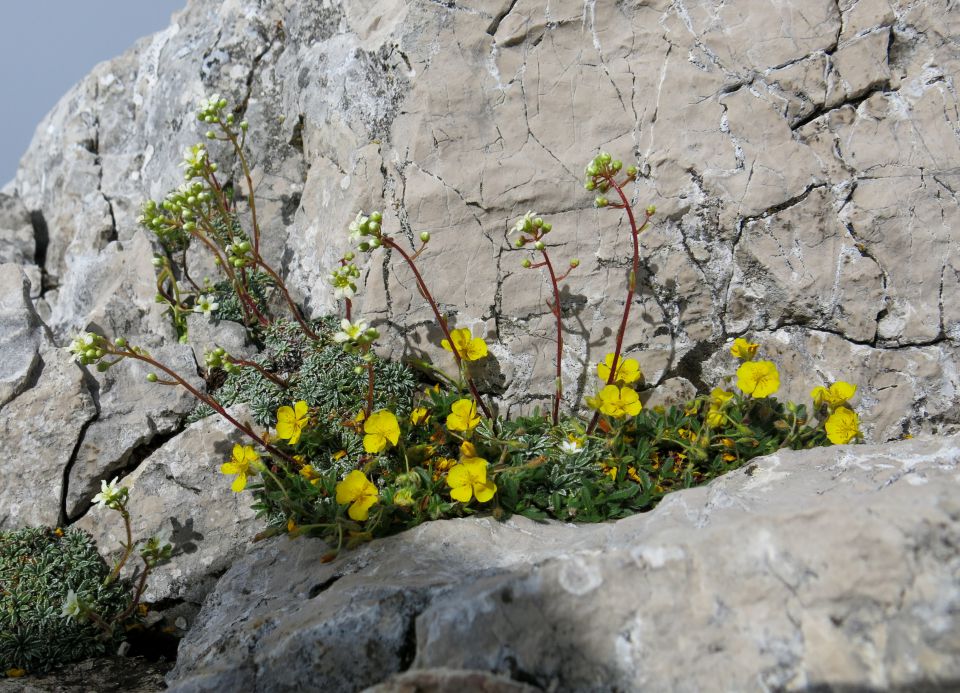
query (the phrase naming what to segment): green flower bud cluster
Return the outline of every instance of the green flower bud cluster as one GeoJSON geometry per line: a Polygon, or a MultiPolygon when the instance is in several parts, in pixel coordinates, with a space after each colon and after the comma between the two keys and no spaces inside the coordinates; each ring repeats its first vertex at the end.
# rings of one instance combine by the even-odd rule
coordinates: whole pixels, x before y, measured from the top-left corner
{"type": "Polygon", "coordinates": [[[340,322],[341,329],[333,334],[333,340],[337,343],[341,344],[347,353],[353,353],[357,351],[362,351],[365,357],[369,356],[368,362],[372,361],[373,355],[368,353],[369,348],[381,335],[376,328],[370,327],[366,321],[358,320],[354,322],[345,319],[340,322]]]}
{"type": "MultiPolygon", "coordinates": [[[[350,299],[357,293],[357,286],[356,282],[360,275],[360,269],[345,256],[344,258],[345,264],[339,267],[335,268],[328,278],[334,290],[334,296],[338,299],[350,299]]],[[[348,252],[349,259],[353,259],[353,254],[348,252]]]]}
{"type": "Polygon", "coordinates": [[[98,363],[107,353],[108,347],[107,341],[103,336],[88,332],[75,337],[69,346],[69,350],[81,365],[89,365],[98,363]]]}
{"type": "Polygon", "coordinates": [[[188,241],[185,233],[195,231],[197,227],[196,219],[208,213],[214,196],[204,182],[198,180],[181,186],[168,194],[161,203],[151,200],[145,203],[137,220],[141,225],[157,235],[162,244],[170,250],[182,250],[188,241]]]}
{"type": "MultiPolygon", "coordinates": [[[[514,241],[515,247],[522,248],[528,243],[538,241],[552,230],[552,225],[546,222],[540,217],[533,212],[528,211],[514,226],[512,231],[521,235],[514,241]]],[[[536,248],[540,250],[543,248],[536,248]]]]}
{"type": "Polygon", "coordinates": [[[371,212],[370,216],[366,216],[360,211],[354,221],[349,224],[348,229],[351,241],[356,244],[359,252],[369,252],[381,246],[382,228],[382,214],[377,211],[371,212]]]}
{"type": "Polygon", "coordinates": [[[200,101],[197,117],[201,122],[210,123],[221,123],[225,122],[233,124],[234,116],[230,114],[223,116],[228,104],[227,100],[223,98],[218,94],[214,94],[200,101]]]}
{"type": "MultiPolygon", "coordinates": [[[[609,190],[611,179],[623,170],[623,162],[619,160],[614,160],[608,152],[601,152],[585,167],[585,178],[584,187],[589,191],[597,191],[601,194],[595,198],[595,205],[599,208],[605,207],[610,203],[604,195],[609,190]]],[[[624,171],[627,181],[635,180],[638,173],[637,166],[630,165],[624,171]]]]}
{"type": "Polygon", "coordinates": [[[252,245],[248,239],[239,236],[235,236],[231,244],[226,245],[224,249],[227,255],[227,260],[234,268],[240,268],[253,265],[254,261],[250,254],[252,249],[252,245]]]}
{"type": "Polygon", "coordinates": [[[210,369],[220,368],[229,374],[239,373],[242,369],[232,361],[232,357],[221,347],[217,347],[205,353],[204,357],[207,368],[210,369]]]}

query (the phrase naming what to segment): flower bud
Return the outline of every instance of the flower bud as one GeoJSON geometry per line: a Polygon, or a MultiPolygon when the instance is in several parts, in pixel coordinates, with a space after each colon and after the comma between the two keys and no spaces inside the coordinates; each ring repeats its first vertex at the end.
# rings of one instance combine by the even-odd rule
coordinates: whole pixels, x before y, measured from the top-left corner
{"type": "Polygon", "coordinates": [[[569,260],[569,264],[571,268],[575,268],[579,266],[580,262],[580,260],[576,258],[569,260]]]}
{"type": "Polygon", "coordinates": [[[374,237],[370,243],[371,247],[375,249],[381,247],[382,243],[379,237],[374,237]]]}
{"type": "Polygon", "coordinates": [[[358,366],[353,369],[355,374],[360,375],[364,372],[364,368],[362,366],[358,366]]]}
{"type": "Polygon", "coordinates": [[[542,241],[536,241],[534,245],[534,248],[538,251],[543,251],[545,248],[545,243],[542,241]]]}
{"type": "Polygon", "coordinates": [[[601,196],[597,196],[595,199],[595,206],[599,208],[607,207],[608,201],[605,197],[601,196]]]}
{"type": "Polygon", "coordinates": [[[600,152],[597,158],[599,162],[606,165],[611,163],[612,158],[610,154],[606,152],[600,152]]]}
{"type": "Polygon", "coordinates": [[[599,173],[599,167],[595,161],[590,164],[586,167],[586,172],[588,176],[593,177],[597,176],[599,173]]]}
{"type": "Polygon", "coordinates": [[[158,381],[158,377],[156,373],[150,373],[146,376],[146,380],[151,383],[155,383],[158,381]]]}
{"type": "Polygon", "coordinates": [[[428,231],[424,231],[419,234],[420,239],[423,243],[427,243],[430,239],[430,235],[428,231]]]}
{"type": "Polygon", "coordinates": [[[245,241],[240,244],[239,248],[240,252],[248,252],[250,251],[252,246],[251,245],[249,241],[245,241]]]}
{"type": "Polygon", "coordinates": [[[348,252],[344,254],[343,259],[347,262],[348,262],[352,261],[355,257],[354,253],[352,252],[348,252]]]}
{"type": "Polygon", "coordinates": [[[153,257],[152,262],[153,266],[157,267],[161,267],[165,264],[163,258],[159,257],[153,257]]]}
{"type": "Polygon", "coordinates": [[[550,223],[545,222],[542,226],[541,231],[545,234],[549,233],[552,229],[552,224],[550,223]]]}
{"type": "Polygon", "coordinates": [[[212,130],[208,130],[205,134],[208,139],[215,139],[216,135],[216,133],[212,130]]]}
{"type": "Polygon", "coordinates": [[[249,124],[246,120],[242,120],[239,125],[241,129],[241,130],[246,131],[248,130],[249,124]]]}
{"type": "Polygon", "coordinates": [[[592,180],[588,180],[584,185],[584,188],[589,191],[593,191],[596,187],[594,182],[592,180]]]}
{"type": "Polygon", "coordinates": [[[645,211],[647,215],[652,216],[654,215],[656,211],[656,207],[652,204],[647,207],[645,211]]]}
{"type": "Polygon", "coordinates": [[[369,216],[369,220],[378,223],[378,224],[382,222],[382,214],[378,211],[373,211],[369,216]]]}
{"type": "Polygon", "coordinates": [[[371,327],[365,331],[365,335],[368,339],[372,340],[379,339],[380,335],[379,331],[375,328],[371,327]]]}
{"type": "Polygon", "coordinates": [[[521,263],[521,266],[525,268],[529,268],[533,265],[529,258],[525,258],[521,263]]]}
{"type": "Polygon", "coordinates": [[[370,245],[368,242],[364,241],[365,242],[361,242],[358,246],[358,250],[361,252],[368,252],[370,249],[370,245]]]}
{"type": "Polygon", "coordinates": [[[119,348],[125,348],[127,345],[127,340],[121,337],[119,337],[115,339],[115,345],[119,348]]]}
{"type": "Polygon", "coordinates": [[[110,365],[109,363],[105,362],[101,362],[97,364],[96,368],[98,372],[105,372],[109,369],[110,365]]]}
{"type": "Polygon", "coordinates": [[[524,247],[526,242],[526,238],[524,237],[520,237],[515,240],[514,245],[517,248],[522,248],[524,247]]]}
{"type": "Polygon", "coordinates": [[[219,167],[217,163],[214,162],[209,165],[211,171],[217,171],[219,167]]]}
{"type": "Polygon", "coordinates": [[[611,164],[611,168],[615,171],[619,171],[622,167],[623,166],[622,161],[618,160],[614,160],[611,164]]]}
{"type": "Polygon", "coordinates": [[[638,170],[636,166],[631,165],[627,167],[626,171],[626,175],[630,178],[634,178],[637,176],[638,170]]]}

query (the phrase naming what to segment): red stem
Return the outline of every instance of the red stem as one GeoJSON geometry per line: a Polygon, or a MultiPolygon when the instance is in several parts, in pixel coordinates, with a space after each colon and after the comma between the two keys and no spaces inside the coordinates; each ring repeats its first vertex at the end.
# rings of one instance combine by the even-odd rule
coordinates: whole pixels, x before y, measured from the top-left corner
{"type": "Polygon", "coordinates": [[[552,264],[545,249],[542,254],[549,273],[554,294],[554,304],[552,309],[557,321],[557,344],[556,367],[556,388],[553,406],[552,419],[554,427],[558,424],[559,410],[562,394],[562,351],[563,347],[562,330],[562,319],[560,305],[560,293],[557,278],[552,264]]]}
{"type": "Polygon", "coordinates": [[[172,369],[149,357],[130,350],[118,351],[111,350],[109,353],[120,356],[132,358],[149,364],[161,370],[175,380],[196,398],[209,406],[240,431],[256,442],[269,452],[285,460],[295,466],[300,466],[292,457],[268,443],[247,425],[240,422],[229,414],[224,407],[211,398],[201,393],[172,369]]]}
{"type": "MultiPolygon", "coordinates": [[[[382,235],[381,240],[383,244],[397,251],[407,263],[411,269],[422,295],[427,299],[450,346],[459,370],[464,371],[462,364],[463,360],[457,349],[449,330],[446,320],[441,314],[437,305],[425,283],[412,258],[389,236],[382,235]]],[[[466,378],[468,386],[474,398],[488,419],[493,419],[492,414],[480,396],[473,379],[468,374],[466,378]]]]}
{"type": "MultiPolygon", "coordinates": [[[[620,198],[629,220],[633,245],[633,254],[632,267],[628,283],[627,297],[621,322],[618,330],[614,353],[609,376],[606,384],[610,385],[615,381],[626,328],[636,287],[637,276],[639,272],[639,233],[649,220],[651,215],[646,213],[643,225],[638,229],[632,208],[622,188],[616,181],[612,175],[607,174],[603,177],[614,189],[620,198]]],[[[600,414],[599,409],[594,415],[587,429],[587,435],[591,434],[596,427],[600,414]]]]}

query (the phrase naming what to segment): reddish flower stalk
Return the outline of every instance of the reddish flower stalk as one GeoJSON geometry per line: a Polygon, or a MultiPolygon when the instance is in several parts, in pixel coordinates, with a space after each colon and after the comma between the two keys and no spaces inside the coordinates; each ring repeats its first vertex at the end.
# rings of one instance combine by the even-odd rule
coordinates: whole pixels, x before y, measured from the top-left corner
{"type": "MultiPolygon", "coordinates": [[[[399,245],[391,238],[385,234],[379,236],[384,245],[397,251],[406,262],[413,272],[418,288],[429,304],[450,346],[458,368],[462,372],[466,372],[463,366],[463,359],[455,344],[446,320],[440,312],[438,307],[415,264],[414,259],[399,245]]],[[[488,419],[493,419],[492,413],[482,399],[471,376],[467,373],[466,380],[470,391],[478,405],[488,419]]]]}
{"type": "MultiPolygon", "coordinates": [[[[621,186],[615,179],[612,173],[607,172],[602,175],[603,179],[616,191],[622,203],[613,206],[625,210],[630,226],[633,245],[633,251],[632,266],[628,281],[628,289],[623,314],[617,334],[614,353],[607,385],[613,384],[615,380],[622,350],[625,333],[636,288],[637,276],[639,272],[639,234],[645,228],[652,215],[652,210],[648,208],[645,212],[644,222],[638,227],[631,205],[621,186]]],[[[591,434],[598,423],[600,412],[596,410],[587,429],[587,435],[591,434]]]]}
{"type": "Polygon", "coordinates": [[[556,319],[557,329],[556,371],[555,392],[552,413],[552,421],[555,426],[559,423],[559,410],[562,397],[562,371],[563,331],[559,284],[569,273],[569,269],[564,275],[557,277],[551,261],[545,248],[540,251],[544,259],[541,263],[530,264],[531,268],[547,267],[554,296],[552,305],[548,300],[547,304],[556,319]]]}
{"type": "Polygon", "coordinates": [[[273,455],[283,459],[295,467],[300,465],[292,457],[269,443],[246,424],[242,423],[228,413],[225,408],[212,398],[200,392],[176,372],[170,368],[149,356],[132,349],[119,349],[110,346],[105,352],[113,355],[130,358],[144,362],[164,372],[201,402],[210,407],[240,431],[253,440],[273,455]]]}

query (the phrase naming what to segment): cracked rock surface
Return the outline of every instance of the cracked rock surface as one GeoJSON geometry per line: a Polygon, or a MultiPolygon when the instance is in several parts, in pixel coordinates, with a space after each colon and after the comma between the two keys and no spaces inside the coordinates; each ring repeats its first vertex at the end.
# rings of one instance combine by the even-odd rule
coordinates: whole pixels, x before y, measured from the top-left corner
{"type": "Polygon", "coordinates": [[[395,537],[376,541],[323,564],[326,545],[317,540],[280,538],[256,545],[221,578],[183,642],[169,682],[176,693],[223,690],[285,691],[319,680],[327,691],[355,691],[380,682],[394,672],[443,669],[488,671],[548,690],[794,690],[855,684],[881,689],[960,685],[960,437],[947,437],[876,446],[850,446],[772,455],[700,488],[671,494],[654,511],[609,524],[573,526],[514,518],[502,524],[489,517],[429,523],[395,537]]]}
{"type": "MultiPolygon", "coordinates": [[[[647,0],[643,2],[496,0],[334,0],[320,4],[290,0],[190,0],[168,27],[94,69],[43,119],[13,181],[0,192],[0,269],[0,434],[9,456],[0,469],[0,527],[81,520],[107,542],[112,531],[86,512],[101,480],[128,474],[150,509],[141,529],[187,527],[212,538],[196,555],[186,553],[157,587],[156,599],[198,601],[248,537],[244,502],[232,507],[216,470],[223,452],[184,431],[187,395],[143,382],[146,371],[128,362],[104,374],[84,372],[61,349],[77,330],[94,329],[142,345],[200,385],[200,351],[218,340],[216,325],[193,318],[189,345],[181,343],[153,298],[153,240],[135,224],[143,200],[158,199],[181,182],[181,151],[203,138],[193,112],[199,100],[215,91],[226,95],[250,123],[250,154],[267,259],[287,277],[294,295],[315,317],[336,309],[326,277],[348,246],[346,226],[359,209],[383,209],[387,231],[411,245],[421,230],[433,235],[419,265],[452,324],[486,336],[491,354],[477,380],[508,415],[547,403],[553,391],[553,322],[542,277],[519,267],[525,253],[511,250],[509,228],[529,209],[552,221],[556,260],[581,259],[562,292],[564,389],[569,405],[594,387],[592,366],[612,348],[629,268],[627,226],[614,211],[594,209],[582,186],[582,168],[600,147],[639,167],[642,176],[630,192],[639,207],[657,205],[653,226],[641,236],[641,270],[625,346],[656,389],[643,396],[649,406],[710,388],[731,371],[728,342],[741,334],[756,340],[781,369],[784,396],[805,403],[812,388],[841,378],[859,385],[856,404],[868,440],[883,442],[909,434],[955,432],[960,422],[958,343],[960,339],[960,104],[958,98],[960,15],[950,0],[647,0]],[[230,529],[227,509],[242,521],[230,529]]],[[[379,250],[363,266],[365,286],[354,308],[382,331],[384,356],[425,357],[448,366],[437,326],[406,268],[379,250]]],[[[366,615],[409,646],[405,620],[377,604],[366,615]]],[[[391,645],[370,657],[398,671],[412,654],[391,645]]],[[[790,643],[770,645],[769,658],[792,663],[795,651],[790,643]]],[[[236,162],[211,144],[226,173],[239,180],[236,162]]],[[[392,598],[415,612],[423,591],[392,598]]],[[[224,325],[225,340],[244,348],[244,335],[224,325]]],[[[196,258],[195,274],[213,273],[196,258]]]]}
{"type": "MultiPolygon", "coordinates": [[[[565,391],[573,398],[591,387],[590,367],[611,348],[627,272],[626,228],[615,212],[595,210],[581,188],[581,169],[599,146],[638,163],[643,175],[632,194],[639,205],[656,204],[655,225],[643,235],[639,303],[626,338],[628,351],[640,359],[651,386],[680,376],[698,386],[713,386],[719,374],[705,365],[735,336],[793,335],[779,365],[804,399],[811,388],[840,377],[860,384],[863,427],[875,441],[956,424],[958,312],[950,298],[960,282],[956,237],[960,114],[953,76],[960,71],[957,16],[947,1],[829,0],[716,4],[702,0],[654,0],[642,3],[500,0],[462,4],[434,2],[332,2],[320,8],[287,2],[193,0],[167,29],[96,69],[64,97],[41,126],[12,187],[19,204],[44,223],[44,297],[61,327],[83,323],[87,308],[64,294],[113,243],[134,237],[138,204],[176,185],[181,150],[200,138],[191,110],[201,96],[217,90],[238,104],[251,125],[251,156],[268,254],[315,315],[335,308],[325,277],[348,245],[344,227],[359,209],[383,208],[387,229],[403,238],[428,230],[433,239],[421,267],[455,325],[472,327],[490,340],[492,356],[481,381],[506,412],[545,403],[552,392],[551,318],[541,278],[518,267],[523,253],[509,250],[508,228],[529,208],[552,220],[558,259],[582,259],[565,286],[565,391]],[[829,362],[806,347],[835,336],[850,348],[829,362]],[[898,361],[897,383],[863,363],[898,361]]],[[[436,325],[406,269],[378,251],[368,259],[358,310],[385,332],[384,350],[396,357],[425,355],[445,363],[436,325]]]]}

